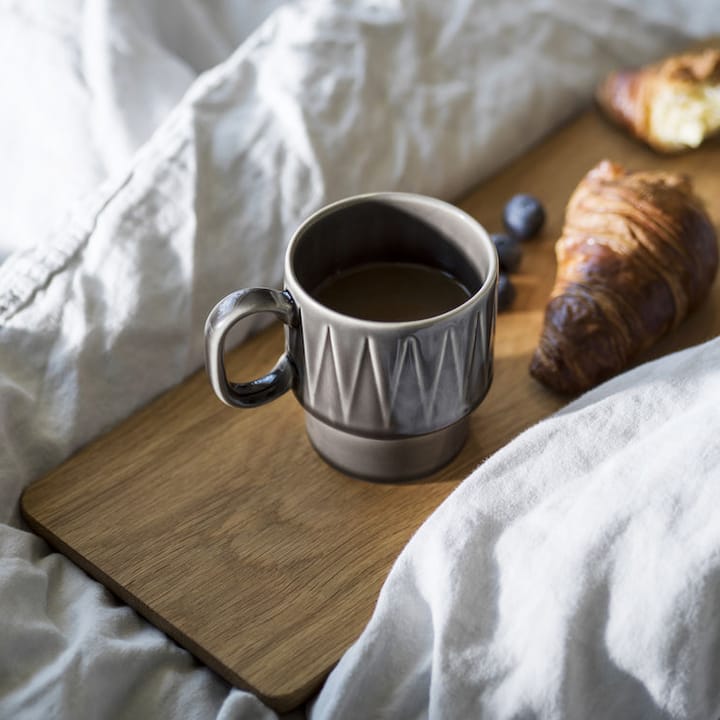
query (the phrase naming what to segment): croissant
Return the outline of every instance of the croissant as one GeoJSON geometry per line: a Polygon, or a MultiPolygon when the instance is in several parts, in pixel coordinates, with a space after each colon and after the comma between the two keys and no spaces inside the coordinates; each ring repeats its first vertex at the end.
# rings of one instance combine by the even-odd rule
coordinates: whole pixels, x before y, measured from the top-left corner
{"type": "Polygon", "coordinates": [[[601,108],[613,120],[630,131],[635,136],[660,152],[674,152],[697,147],[708,137],[720,131],[720,48],[706,48],[677,55],[637,70],[625,70],[610,74],[598,87],[596,97],[601,108]]]}
{"type": "Polygon", "coordinates": [[[718,267],[717,235],[700,199],[693,192],[688,177],[664,172],[626,172],[620,165],[604,160],[584,177],[569,200],[562,235],[556,244],[557,272],[554,287],[546,309],[541,337],[530,364],[530,374],[555,391],[573,394],[584,391],[626,368],[631,361],[677,324],[707,296],[718,267]]]}

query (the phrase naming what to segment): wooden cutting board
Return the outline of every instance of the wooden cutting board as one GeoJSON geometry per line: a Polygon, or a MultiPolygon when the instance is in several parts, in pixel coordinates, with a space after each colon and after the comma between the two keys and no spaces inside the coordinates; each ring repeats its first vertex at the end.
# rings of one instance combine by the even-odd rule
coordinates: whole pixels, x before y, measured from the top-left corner
{"type": "MultiPolygon", "coordinates": [[[[539,334],[543,308],[555,275],[553,244],[560,231],[567,198],[584,173],[602,157],[618,160],[633,168],[664,168],[691,173],[718,226],[720,222],[720,143],[674,158],[659,157],[625,137],[590,110],[473,192],[460,205],[493,232],[501,229],[501,210],[507,198],[519,191],[533,192],[545,202],[549,219],[542,238],[526,244],[520,273],[514,277],[519,292],[512,311],[501,315],[497,323],[495,380],[487,399],[473,415],[468,445],[451,465],[427,481],[407,484],[377,484],[348,478],[324,464],[312,451],[304,432],[303,413],[292,395],[253,411],[229,410],[214,397],[202,371],[170,391],[26,490],[21,504],[26,519],[33,529],[232,684],[250,689],[279,711],[291,709],[309,697],[369,620],[380,587],[397,555],[426,517],[476,465],[514,436],[566,403],[527,376],[528,361],[539,334]]],[[[720,334],[720,283],[715,284],[711,299],[651,352],[654,357],[720,334]]],[[[231,355],[230,373],[247,378],[261,374],[281,351],[282,334],[274,326],[231,355]]]]}

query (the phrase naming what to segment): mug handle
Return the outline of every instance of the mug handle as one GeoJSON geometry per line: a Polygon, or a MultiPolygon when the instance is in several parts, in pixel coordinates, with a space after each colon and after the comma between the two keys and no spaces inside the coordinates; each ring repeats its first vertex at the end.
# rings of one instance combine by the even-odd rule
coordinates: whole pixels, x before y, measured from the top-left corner
{"type": "Polygon", "coordinates": [[[282,354],[273,368],[263,377],[245,383],[232,383],[227,378],[224,361],[224,349],[227,333],[241,319],[259,312],[270,312],[289,326],[295,326],[297,322],[296,306],[289,292],[265,288],[249,288],[231,293],[218,303],[209,314],[205,326],[205,359],[207,373],[212,387],[217,396],[228,405],[241,408],[252,408],[274,400],[292,387],[295,379],[295,371],[287,352],[282,354]]]}

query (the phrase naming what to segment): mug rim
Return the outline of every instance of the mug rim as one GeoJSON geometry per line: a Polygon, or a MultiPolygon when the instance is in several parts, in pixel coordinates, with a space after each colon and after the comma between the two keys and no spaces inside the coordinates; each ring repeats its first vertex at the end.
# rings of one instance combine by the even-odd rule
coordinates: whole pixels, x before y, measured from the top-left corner
{"type": "Polygon", "coordinates": [[[335,201],[320,208],[303,221],[292,235],[285,254],[284,270],[285,286],[294,295],[299,293],[300,297],[296,298],[296,302],[301,306],[308,303],[320,308],[331,316],[360,327],[371,327],[376,330],[418,329],[431,326],[464,313],[468,308],[475,305],[495,290],[499,267],[499,263],[496,249],[483,225],[465,211],[450,203],[437,198],[417,193],[388,191],[357,194],[335,201]],[[303,236],[317,221],[345,207],[372,200],[393,200],[393,198],[433,206],[453,215],[474,231],[480,238],[488,253],[489,267],[480,287],[462,303],[443,313],[415,320],[405,321],[385,321],[369,320],[342,313],[331,308],[317,300],[300,282],[293,268],[294,255],[303,236]],[[293,287],[288,288],[288,279],[293,287]]]}

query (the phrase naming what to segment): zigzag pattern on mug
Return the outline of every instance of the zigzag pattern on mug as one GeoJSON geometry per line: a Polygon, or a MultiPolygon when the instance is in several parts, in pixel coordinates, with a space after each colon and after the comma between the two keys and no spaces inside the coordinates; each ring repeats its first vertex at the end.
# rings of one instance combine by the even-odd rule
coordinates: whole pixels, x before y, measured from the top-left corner
{"type": "Polygon", "coordinates": [[[328,383],[332,381],[338,398],[342,422],[348,422],[352,416],[353,403],[362,385],[361,378],[369,376],[372,380],[370,385],[375,391],[378,410],[383,422],[383,427],[388,427],[390,420],[390,402],[381,379],[380,362],[378,350],[374,342],[365,335],[360,340],[361,344],[354,365],[350,367],[338,360],[339,353],[334,350],[333,330],[326,324],[323,328],[323,341],[314,370],[311,370],[312,361],[308,362],[307,375],[307,399],[311,405],[316,405],[318,392],[328,390],[328,383]]]}
{"type": "Polygon", "coordinates": [[[339,416],[332,419],[347,424],[357,421],[360,403],[374,415],[373,422],[389,430],[393,423],[393,410],[402,399],[401,395],[414,391],[420,395],[424,421],[428,426],[432,423],[440,392],[453,392],[453,398],[442,397],[444,404],[463,402],[473,369],[478,363],[485,364],[485,353],[480,340],[486,333],[486,314],[482,311],[474,315],[470,326],[447,326],[439,337],[439,347],[432,360],[422,354],[422,342],[412,334],[395,341],[394,362],[389,372],[383,369],[379,345],[384,339],[366,335],[357,337],[357,353],[338,352],[338,340],[329,324],[323,326],[321,343],[308,343],[305,347],[318,348],[316,357],[307,356],[307,401],[310,406],[336,406],[339,410],[339,416]],[[463,329],[473,339],[465,344],[457,335],[463,329]],[[336,403],[322,402],[319,393],[336,397],[336,403]],[[353,359],[349,362],[341,362],[340,357],[353,359]],[[448,384],[448,376],[455,381],[448,384]]]}

